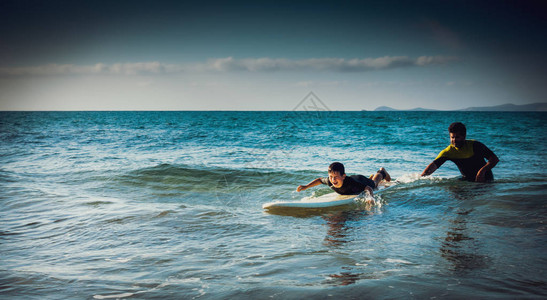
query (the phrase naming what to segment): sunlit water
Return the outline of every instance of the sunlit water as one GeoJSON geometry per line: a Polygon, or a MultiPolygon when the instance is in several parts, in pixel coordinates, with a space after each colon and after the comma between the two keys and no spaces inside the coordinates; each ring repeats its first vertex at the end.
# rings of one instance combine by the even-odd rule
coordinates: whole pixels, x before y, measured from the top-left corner
{"type": "Polygon", "coordinates": [[[40,299],[192,299],[251,298],[255,299],[354,298],[547,298],[546,157],[546,113],[397,112],[59,112],[25,113],[0,113],[0,294],[1,298],[40,299]],[[342,161],[348,174],[370,175],[383,165],[396,180],[396,185],[376,195],[377,206],[356,205],[335,210],[291,215],[268,214],[261,209],[265,202],[294,200],[330,191],[323,186],[297,193],[295,188],[325,174],[329,162],[342,161]],[[480,140],[500,156],[493,183],[479,184],[460,181],[456,167],[449,161],[431,177],[421,179],[418,175],[448,143],[447,126],[453,121],[462,121],[468,126],[468,138],[480,140]]]}

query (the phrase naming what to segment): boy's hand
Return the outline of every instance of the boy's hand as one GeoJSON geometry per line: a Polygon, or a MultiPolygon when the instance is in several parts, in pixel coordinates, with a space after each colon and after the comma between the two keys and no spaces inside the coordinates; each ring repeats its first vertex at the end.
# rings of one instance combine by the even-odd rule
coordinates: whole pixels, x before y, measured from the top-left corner
{"type": "Polygon", "coordinates": [[[367,186],[366,185],[365,190],[372,198],[373,196],[373,189],[371,187],[367,186]]]}
{"type": "Polygon", "coordinates": [[[298,192],[299,192],[306,189],[306,187],[301,185],[299,185],[296,190],[298,192]]]}
{"type": "Polygon", "coordinates": [[[371,187],[367,186],[365,188],[365,192],[369,195],[366,198],[365,203],[368,205],[374,205],[375,203],[375,201],[373,197],[373,189],[371,187]]]}

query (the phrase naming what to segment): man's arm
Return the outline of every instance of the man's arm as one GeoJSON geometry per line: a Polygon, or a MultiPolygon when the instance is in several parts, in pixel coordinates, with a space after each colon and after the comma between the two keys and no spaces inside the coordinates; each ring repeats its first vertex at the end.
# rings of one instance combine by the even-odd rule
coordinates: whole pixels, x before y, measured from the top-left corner
{"type": "Polygon", "coordinates": [[[477,173],[475,182],[483,182],[486,180],[485,177],[486,173],[490,170],[496,166],[499,161],[499,159],[492,151],[492,155],[488,158],[488,161],[477,173]]]}
{"type": "Polygon", "coordinates": [[[322,182],[321,178],[318,178],[314,180],[313,181],[306,185],[299,185],[296,190],[298,192],[308,189],[308,188],[317,186],[321,184],[322,184],[322,182]]]}
{"type": "Polygon", "coordinates": [[[429,164],[422,173],[421,176],[426,176],[430,175],[438,169],[438,167],[435,162],[433,162],[429,164]]]}

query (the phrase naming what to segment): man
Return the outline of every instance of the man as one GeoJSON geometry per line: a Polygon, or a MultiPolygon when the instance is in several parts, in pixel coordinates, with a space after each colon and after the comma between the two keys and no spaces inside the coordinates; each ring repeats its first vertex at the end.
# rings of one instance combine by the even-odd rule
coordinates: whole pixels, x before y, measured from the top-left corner
{"type": "Polygon", "coordinates": [[[358,175],[346,176],[344,165],[339,162],[333,162],[328,169],[328,177],[324,178],[318,178],[306,185],[300,185],[296,188],[298,192],[323,184],[327,185],[336,192],[343,195],[357,195],[366,190],[372,197],[373,193],[373,189],[377,187],[382,180],[390,181],[391,177],[383,167],[375,174],[369,178],[362,175],[358,175]]]}
{"type": "Polygon", "coordinates": [[[435,160],[426,167],[421,176],[431,175],[436,170],[445,162],[449,160],[453,161],[457,166],[463,176],[464,180],[480,182],[493,181],[493,174],[491,170],[499,161],[498,157],[488,148],[483,144],[474,140],[466,140],[466,129],[465,125],[459,122],[455,122],[448,127],[451,143],[447,148],[441,151],[435,160]],[[484,159],[488,160],[486,163],[484,159]]]}

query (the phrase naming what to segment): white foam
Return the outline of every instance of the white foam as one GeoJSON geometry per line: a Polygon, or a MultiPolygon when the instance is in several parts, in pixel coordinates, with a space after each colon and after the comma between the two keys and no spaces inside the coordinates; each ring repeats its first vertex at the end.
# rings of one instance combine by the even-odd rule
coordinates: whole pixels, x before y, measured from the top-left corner
{"type": "Polygon", "coordinates": [[[410,183],[418,180],[431,178],[431,176],[422,177],[421,174],[417,173],[411,173],[409,174],[403,174],[403,175],[398,177],[396,180],[397,183],[410,183]]]}
{"type": "MultiPolygon", "coordinates": [[[[132,293],[128,292],[126,293],[107,295],[94,295],[93,298],[96,299],[114,299],[125,298],[133,296],[139,294],[147,293],[173,284],[190,283],[197,283],[201,282],[201,278],[192,277],[194,278],[176,279],[170,278],[165,282],[155,287],[148,290],[139,291],[132,293]]],[[[198,290],[201,296],[206,294],[204,289],[208,286],[202,284],[201,289],[196,288],[192,290],[198,290]]]]}
{"type": "Polygon", "coordinates": [[[106,258],[105,261],[117,262],[121,263],[125,263],[129,262],[132,258],[116,258],[114,259],[106,258]]]}
{"type": "Polygon", "coordinates": [[[393,259],[389,258],[385,260],[385,262],[390,263],[409,264],[413,264],[411,262],[400,259],[393,259]]]}
{"type": "Polygon", "coordinates": [[[122,293],[122,294],[104,295],[94,295],[93,298],[96,299],[116,299],[130,297],[134,295],[136,293],[122,293]]]}

